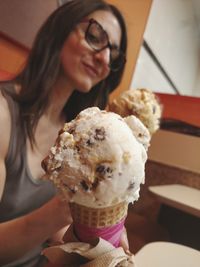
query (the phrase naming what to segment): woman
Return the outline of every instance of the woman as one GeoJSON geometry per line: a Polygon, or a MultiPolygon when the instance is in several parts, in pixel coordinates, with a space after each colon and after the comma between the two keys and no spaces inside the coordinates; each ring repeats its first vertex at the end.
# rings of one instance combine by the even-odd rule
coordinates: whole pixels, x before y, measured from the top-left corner
{"type": "Polygon", "coordinates": [[[66,201],[62,201],[55,193],[53,186],[46,181],[39,180],[43,174],[41,166],[41,161],[47,154],[64,122],[73,119],[82,109],[95,105],[101,108],[105,108],[109,94],[119,85],[124,69],[127,39],[124,21],[118,10],[113,6],[107,4],[101,0],[74,0],[58,8],[45,22],[37,35],[25,67],[17,77],[9,82],[1,83],[0,102],[0,123],[3,127],[0,142],[0,236],[0,266],[40,266],[41,260],[40,253],[47,240],[58,231],[71,223],[70,212],[66,201]]]}

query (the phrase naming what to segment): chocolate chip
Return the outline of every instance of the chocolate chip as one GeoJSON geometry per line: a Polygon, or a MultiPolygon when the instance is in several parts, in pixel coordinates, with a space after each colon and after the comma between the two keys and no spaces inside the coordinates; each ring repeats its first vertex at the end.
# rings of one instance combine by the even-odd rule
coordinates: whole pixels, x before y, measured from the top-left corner
{"type": "Polygon", "coordinates": [[[75,194],[77,190],[76,189],[72,187],[67,185],[68,184],[63,183],[62,186],[64,187],[74,194],[75,194]]]}
{"type": "Polygon", "coordinates": [[[110,167],[107,167],[106,170],[106,172],[111,174],[113,171],[110,167]]]}
{"type": "Polygon", "coordinates": [[[94,141],[93,143],[91,139],[88,139],[86,142],[86,143],[88,146],[92,146],[94,143],[94,141]]]}
{"type": "Polygon", "coordinates": [[[89,190],[89,186],[87,184],[83,179],[80,183],[84,190],[87,191],[89,190]]]}
{"type": "Polygon", "coordinates": [[[98,165],[96,169],[96,173],[98,173],[101,178],[104,178],[104,176],[107,176],[107,178],[112,178],[112,174],[113,172],[112,168],[111,168],[108,166],[106,166],[102,164],[98,165]]]}
{"type": "Polygon", "coordinates": [[[75,147],[78,153],[79,151],[80,153],[80,148],[77,144],[75,147]]]}
{"type": "Polygon", "coordinates": [[[131,182],[128,187],[128,190],[130,190],[134,189],[135,185],[135,183],[133,182],[131,182]]]}
{"type": "Polygon", "coordinates": [[[69,133],[72,134],[75,132],[75,126],[71,126],[68,130],[69,133]]]}
{"type": "Polygon", "coordinates": [[[77,190],[73,189],[70,188],[70,191],[74,194],[75,194],[77,190]]]}
{"type": "Polygon", "coordinates": [[[53,169],[59,172],[62,168],[60,164],[59,166],[57,166],[53,169]]]}
{"type": "Polygon", "coordinates": [[[107,177],[109,178],[113,178],[112,177],[113,170],[109,167],[107,167],[106,171],[108,175],[107,177]]]}
{"type": "Polygon", "coordinates": [[[103,141],[105,138],[106,133],[104,127],[99,128],[95,129],[95,137],[94,135],[95,140],[103,141]]]}
{"type": "Polygon", "coordinates": [[[106,174],[107,173],[111,174],[113,171],[111,168],[106,166],[102,164],[101,164],[97,166],[96,171],[97,172],[101,174],[106,174]]]}
{"type": "Polygon", "coordinates": [[[97,177],[92,185],[92,190],[95,190],[99,184],[99,179],[97,177]]]}
{"type": "Polygon", "coordinates": [[[98,167],[97,165],[96,172],[104,175],[106,172],[106,167],[103,165],[99,165],[98,167]]]}

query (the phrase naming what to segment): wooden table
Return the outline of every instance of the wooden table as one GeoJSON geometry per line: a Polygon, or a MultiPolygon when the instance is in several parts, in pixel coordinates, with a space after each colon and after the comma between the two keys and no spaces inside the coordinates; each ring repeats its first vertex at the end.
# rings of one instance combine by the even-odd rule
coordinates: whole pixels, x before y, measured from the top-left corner
{"type": "Polygon", "coordinates": [[[148,188],[151,193],[155,197],[162,203],[190,214],[196,216],[200,219],[200,190],[183,185],[177,184],[172,184],[170,185],[165,185],[151,186],[148,188]]]}
{"type": "Polygon", "coordinates": [[[189,247],[174,243],[168,242],[153,242],[146,245],[140,250],[136,253],[135,258],[136,266],[139,267],[199,267],[200,265],[200,252],[197,250],[193,249],[189,247]]]}

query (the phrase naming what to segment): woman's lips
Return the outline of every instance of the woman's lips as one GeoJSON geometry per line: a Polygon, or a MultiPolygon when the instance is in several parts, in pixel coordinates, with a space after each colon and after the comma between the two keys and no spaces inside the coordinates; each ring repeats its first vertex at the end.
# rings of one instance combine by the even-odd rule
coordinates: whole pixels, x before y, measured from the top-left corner
{"type": "Polygon", "coordinates": [[[84,67],[86,71],[90,76],[95,78],[99,75],[98,72],[95,67],[86,63],[83,63],[84,67]]]}

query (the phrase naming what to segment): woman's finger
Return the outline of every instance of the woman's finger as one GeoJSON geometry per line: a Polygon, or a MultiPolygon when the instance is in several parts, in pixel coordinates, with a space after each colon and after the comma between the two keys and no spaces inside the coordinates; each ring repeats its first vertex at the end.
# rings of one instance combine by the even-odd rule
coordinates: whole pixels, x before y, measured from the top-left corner
{"type": "Polygon", "coordinates": [[[63,237],[63,240],[65,243],[70,242],[80,242],[76,237],[74,233],[73,226],[73,224],[71,224],[67,231],[65,233],[63,237]]]}
{"type": "Polygon", "coordinates": [[[128,254],[130,253],[129,248],[129,244],[127,234],[126,228],[124,226],[123,231],[121,235],[120,242],[120,246],[123,247],[124,251],[128,254]]]}

